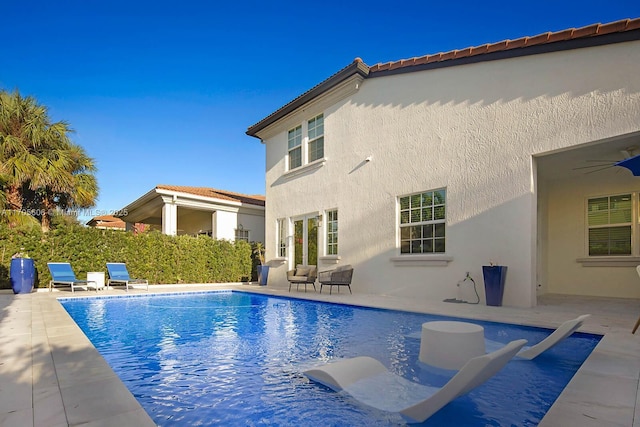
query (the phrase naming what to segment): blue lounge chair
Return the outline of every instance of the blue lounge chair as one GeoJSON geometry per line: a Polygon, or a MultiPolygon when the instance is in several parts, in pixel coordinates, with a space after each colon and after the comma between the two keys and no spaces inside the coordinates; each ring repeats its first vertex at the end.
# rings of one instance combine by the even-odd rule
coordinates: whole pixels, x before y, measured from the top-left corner
{"type": "Polygon", "coordinates": [[[148,291],[148,280],[142,279],[132,279],[129,274],[127,269],[125,263],[107,263],[106,265],[107,267],[109,278],[107,282],[107,286],[116,285],[124,285],[127,292],[129,287],[135,284],[141,284],[146,286],[146,290],[148,291]]]}
{"type": "Polygon", "coordinates": [[[53,287],[58,285],[63,286],[70,286],[73,293],[76,287],[85,287],[94,286],[97,293],[98,289],[98,284],[94,281],[81,280],[77,279],[70,263],[60,263],[54,262],[52,263],[47,263],[52,279],[49,283],[49,291],[51,292],[53,287]]]}

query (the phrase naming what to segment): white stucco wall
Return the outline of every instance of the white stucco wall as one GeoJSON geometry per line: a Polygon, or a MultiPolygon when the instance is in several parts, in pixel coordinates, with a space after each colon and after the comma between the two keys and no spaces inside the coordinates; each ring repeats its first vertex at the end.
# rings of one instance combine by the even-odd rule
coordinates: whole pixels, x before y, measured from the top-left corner
{"type": "MultiPolygon", "coordinates": [[[[504,305],[535,306],[538,257],[535,179],[531,156],[639,130],[640,124],[640,42],[625,43],[367,79],[355,94],[333,105],[314,104],[283,120],[277,132],[266,138],[267,158],[266,183],[266,239],[269,258],[276,253],[276,219],[339,208],[340,262],[355,265],[353,292],[384,294],[439,300],[457,296],[457,283],[470,271],[484,302],[481,266],[493,262],[508,266],[504,305]],[[398,254],[396,204],[397,196],[445,187],[447,191],[447,252],[454,259],[445,266],[399,266],[390,260],[398,254]],[[288,129],[323,111],[325,115],[325,165],[291,177],[284,177],[288,129]]],[[[269,285],[287,287],[284,274],[289,264],[272,263],[269,285]]],[[[549,276],[557,275],[556,269],[550,269],[549,276]]]]}
{"type": "Polygon", "coordinates": [[[243,228],[249,231],[249,241],[255,241],[264,242],[265,238],[265,222],[264,211],[259,214],[243,213],[239,213],[237,218],[238,224],[242,224],[243,228]]]}

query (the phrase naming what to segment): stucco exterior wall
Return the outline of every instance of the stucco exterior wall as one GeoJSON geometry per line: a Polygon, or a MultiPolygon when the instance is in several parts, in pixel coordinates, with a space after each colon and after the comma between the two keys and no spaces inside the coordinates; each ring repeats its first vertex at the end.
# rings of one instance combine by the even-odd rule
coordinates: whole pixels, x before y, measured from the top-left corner
{"type": "MultiPolygon", "coordinates": [[[[640,129],[640,78],[637,69],[640,62],[640,42],[625,43],[366,79],[356,93],[328,107],[318,102],[282,121],[282,130],[266,140],[267,156],[266,185],[266,238],[268,259],[276,255],[276,220],[333,208],[339,209],[339,262],[354,265],[353,292],[384,294],[439,300],[457,296],[457,284],[468,271],[478,284],[478,290],[484,303],[481,267],[492,262],[508,266],[504,305],[535,306],[539,249],[536,242],[538,230],[536,182],[533,155],[571,147],[640,129]],[[401,267],[391,259],[398,256],[397,196],[440,188],[447,188],[447,255],[453,258],[446,266],[409,265],[401,267]],[[325,118],[325,165],[303,170],[293,176],[284,176],[288,128],[324,111],[325,118]]],[[[291,263],[272,262],[269,285],[287,287],[284,273],[291,263]]],[[[548,268],[550,291],[564,281],[552,267],[548,268]]]]}
{"type": "Polygon", "coordinates": [[[241,224],[244,230],[249,230],[249,241],[255,241],[264,242],[265,236],[265,218],[263,212],[259,214],[243,213],[239,213],[237,220],[239,225],[241,224]]]}

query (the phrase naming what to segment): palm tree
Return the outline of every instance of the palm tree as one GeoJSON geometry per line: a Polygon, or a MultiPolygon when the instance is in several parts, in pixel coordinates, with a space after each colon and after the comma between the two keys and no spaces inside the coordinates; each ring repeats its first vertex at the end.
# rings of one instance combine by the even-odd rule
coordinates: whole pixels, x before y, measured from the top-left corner
{"type": "Polygon", "coordinates": [[[76,145],[71,145],[66,149],[56,151],[56,158],[45,163],[43,168],[35,174],[29,188],[25,193],[29,195],[28,201],[35,206],[41,220],[43,231],[48,231],[51,224],[51,218],[54,211],[64,211],[82,208],[88,208],[94,205],[98,189],[94,173],[96,169],[92,159],[88,157],[82,148],[76,145]]]}
{"type": "Polygon", "coordinates": [[[52,122],[48,115],[47,108],[41,105],[32,97],[22,97],[18,91],[11,93],[0,90],[0,162],[4,179],[2,186],[5,206],[10,209],[23,212],[25,208],[32,210],[40,220],[43,231],[48,231],[50,227],[51,215],[56,208],[63,209],[84,208],[93,206],[98,193],[97,183],[93,174],[96,169],[92,159],[88,157],[82,148],[71,141],[68,135],[73,132],[65,121],[52,122]]]}

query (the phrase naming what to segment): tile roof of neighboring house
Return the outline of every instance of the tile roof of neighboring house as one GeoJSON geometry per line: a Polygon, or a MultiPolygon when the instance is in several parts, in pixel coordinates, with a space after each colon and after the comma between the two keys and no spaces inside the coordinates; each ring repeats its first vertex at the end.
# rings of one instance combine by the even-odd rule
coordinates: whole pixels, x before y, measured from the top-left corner
{"type": "Polygon", "coordinates": [[[91,227],[111,228],[116,229],[120,229],[125,230],[126,226],[125,222],[121,219],[111,215],[103,215],[94,217],[89,221],[85,224],[91,227]]]}
{"type": "Polygon", "coordinates": [[[277,110],[257,123],[249,127],[246,133],[257,138],[257,133],[356,73],[366,78],[379,77],[387,75],[465,64],[473,62],[486,61],[526,55],[586,47],[640,39],[640,18],[633,18],[602,24],[595,24],[579,28],[572,28],[555,32],[549,32],[530,37],[525,37],[456,50],[384,63],[379,63],[369,67],[359,57],[346,67],[277,110]]]}
{"type": "Polygon", "coordinates": [[[261,206],[265,206],[265,197],[261,195],[247,195],[223,190],[219,190],[205,187],[179,186],[171,185],[157,185],[155,189],[160,189],[184,193],[201,196],[226,200],[261,206]]]}

